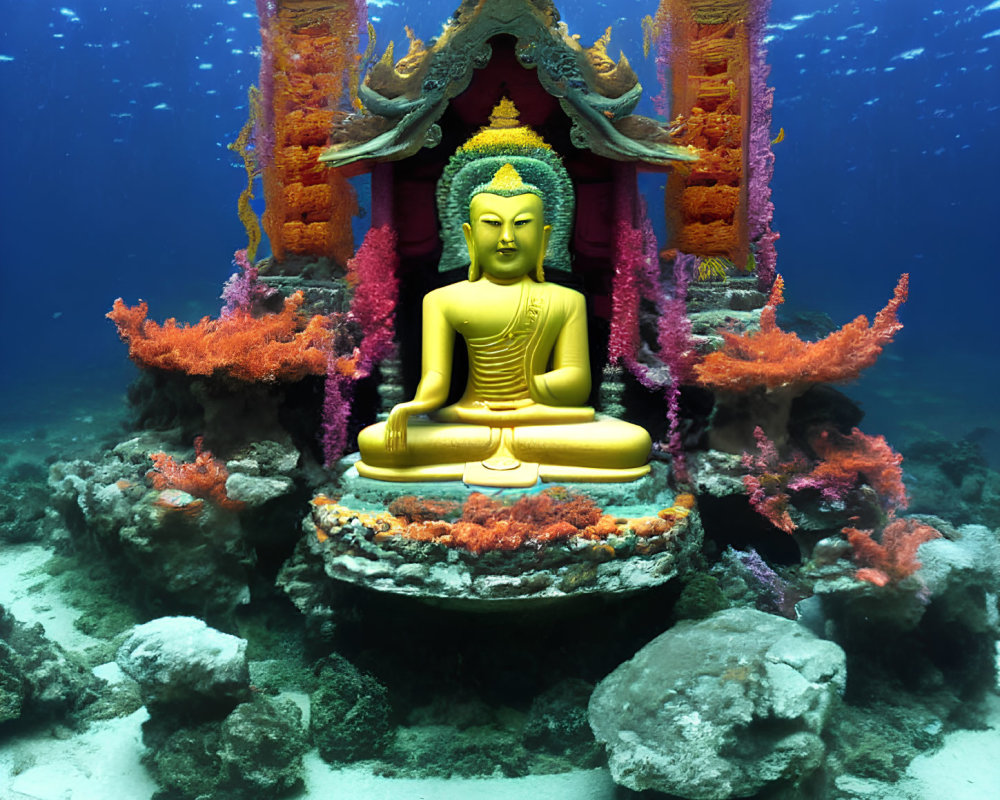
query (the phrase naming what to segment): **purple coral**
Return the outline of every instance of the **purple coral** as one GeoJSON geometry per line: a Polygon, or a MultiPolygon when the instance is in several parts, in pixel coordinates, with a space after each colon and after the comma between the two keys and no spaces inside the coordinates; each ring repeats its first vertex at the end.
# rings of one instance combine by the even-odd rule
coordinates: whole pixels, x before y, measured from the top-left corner
{"type": "Polygon", "coordinates": [[[771,0],[758,0],[751,4],[747,25],[750,53],[750,107],[748,162],[748,218],[750,238],[756,245],[757,272],[758,284],[763,289],[769,289],[775,275],[776,254],[774,245],[779,235],[770,229],[774,208],[771,199],[770,182],[773,174],[774,156],[771,146],[770,131],[774,89],[766,85],[770,67],[766,62],[766,49],[763,43],[763,35],[771,0]]]}
{"type": "Polygon", "coordinates": [[[246,249],[240,249],[234,253],[233,264],[239,271],[230,276],[224,286],[221,298],[227,302],[220,313],[223,318],[229,317],[237,310],[252,312],[255,304],[267,299],[275,294],[275,290],[259,281],[259,269],[248,261],[246,249]]]}
{"type": "Polygon", "coordinates": [[[758,604],[765,607],[761,610],[781,609],[785,602],[785,583],[753,548],[743,551],[728,547],[723,557],[747,583],[749,588],[758,596],[758,604]]]}

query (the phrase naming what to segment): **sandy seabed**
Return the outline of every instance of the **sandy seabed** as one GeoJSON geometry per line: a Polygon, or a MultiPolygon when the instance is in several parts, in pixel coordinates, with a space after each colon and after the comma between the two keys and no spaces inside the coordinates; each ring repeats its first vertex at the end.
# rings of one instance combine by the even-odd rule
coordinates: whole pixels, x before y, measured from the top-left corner
{"type": "MultiPolygon", "coordinates": [[[[148,800],[158,788],[139,760],[143,751],[141,726],[147,715],[143,708],[126,717],[94,723],[80,732],[55,724],[0,743],[0,800],[148,800]]],[[[378,777],[362,763],[344,768],[331,768],[313,749],[305,756],[305,789],[291,798],[350,798],[358,800],[511,800],[614,800],[617,789],[606,769],[517,778],[407,779],[378,777]]],[[[913,760],[904,780],[893,786],[846,779],[842,796],[886,800],[984,800],[1000,796],[1000,695],[990,698],[990,729],[978,731],[959,731],[947,736],[943,748],[913,760]]],[[[52,554],[39,545],[5,546],[0,553],[0,603],[25,624],[42,623],[48,637],[70,651],[80,651],[99,642],[77,630],[72,622],[79,613],[69,606],[43,568],[52,554]]],[[[126,679],[113,662],[95,667],[95,674],[111,682],[126,679]]]]}

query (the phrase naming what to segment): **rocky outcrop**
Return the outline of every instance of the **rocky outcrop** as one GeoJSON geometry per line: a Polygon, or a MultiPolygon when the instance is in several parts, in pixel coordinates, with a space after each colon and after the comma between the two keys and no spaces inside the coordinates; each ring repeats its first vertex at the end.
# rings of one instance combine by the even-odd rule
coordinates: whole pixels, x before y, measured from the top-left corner
{"type": "Polygon", "coordinates": [[[96,700],[102,682],[94,676],[87,666],[46,637],[42,625],[27,626],[15,618],[0,605],[0,733],[6,723],[25,722],[65,717],[96,700]]]}
{"type": "Polygon", "coordinates": [[[818,638],[793,621],[751,609],[733,607],[697,623],[681,623],[657,638],[598,684],[589,704],[589,721],[597,739],[607,746],[610,770],[615,781],[634,790],[651,789],[695,800],[720,800],[753,795],[772,784],[798,784],[822,763],[826,749],[820,735],[846,683],[845,655],[838,645],[818,638]]]}

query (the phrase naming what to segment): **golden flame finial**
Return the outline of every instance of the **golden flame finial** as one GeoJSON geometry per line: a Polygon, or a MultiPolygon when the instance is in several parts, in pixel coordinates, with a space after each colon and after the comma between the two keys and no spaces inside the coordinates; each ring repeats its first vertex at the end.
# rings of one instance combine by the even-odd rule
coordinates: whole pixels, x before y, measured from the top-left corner
{"type": "Polygon", "coordinates": [[[521,124],[516,106],[509,98],[503,97],[490,114],[490,124],[482,128],[461,147],[462,150],[481,150],[514,146],[524,148],[538,148],[551,149],[544,139],[528,126],[521,124]]]}

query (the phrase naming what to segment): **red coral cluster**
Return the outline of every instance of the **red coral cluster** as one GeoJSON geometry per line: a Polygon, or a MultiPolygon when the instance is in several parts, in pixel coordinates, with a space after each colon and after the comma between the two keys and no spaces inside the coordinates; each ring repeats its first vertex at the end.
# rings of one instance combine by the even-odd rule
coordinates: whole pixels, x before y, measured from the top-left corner
{"type": "Polygon", "coordinates": [[[855,427],[848,436],[834,432],[824,431],[810,443],[822,461],[805,476],[790,482],[791,489],[818,488],[826,497],[842,499],[844,493],[862,479],[874,489],[884,504],[891,509],[906,508],[908,500],[902,476],[902,455],[894,451],[883,436],[868,436],[855,427]]]}
{"type": "Polygon", "coordinates": [[[511,551],[528,544],[536,546],[561,541],[577,536],[598,540],[618,531],[614,518],[606,515],[587,497],[571,494],[563,500],[553,491],[545,491],[537,495],[524,497],[509,507],[480,493],[472,493],[466,501],[461,518],[453,523],[437,520],[414,521],[398,531],[399,535],[418,541],[427,541],[454,547],[460,547],[476,554],[494,550],[511,551]]]}
{"type": "Polygon", "coordinates": [[[326,371],[331,335],[326,326],[326,318],[318,315],[307,319],[299,310],[304,301],[304,294],[297,292],[285,300],[283,309],[279,313],[254,316],[246,309],[236,309],[220,319],[204,318],[194,325],[180,324],[172,318],[161,324],[146,319],[149,307],[144,301],[130,308],[119,298],[106,316],[116,324],[120,337],[128,344],[130,357],[139,365],[195,375],[219,374],[243,381],[297,381],[308,375],[323,375],[326,371]]]}
{"type": "Polygon", "coordinates": [[[900,278],[892,298],[870,325],[866,317],[860,316],[818,342],[805,342],[794,333],[782,331],[776,323],[777,306],[783,302],[783,279],[776,277],[769,301],[761,313],[759,330],[748,334],[722,333],[724,343],[721,349],[706,356],[702,362],[694,367],[696,378],[701,384],[714,389],[741,392],[760,387],[772,390],[784,387],[799,387],[820,382],[844,382],[856,378],[862,370],[872,365],[902,325],[897,318],[898,309],[907,298],[909,275],[904,273],[900,278]]]}
{"type": "Polygon", "coordinates": [[[387,509],[390,514],[401,518],[407,523],[440,520],[456,512],[460,504],[456,501],[436,500],[428,499],[411,495],[404,495],[390,502],[387,509]]]}
{"type": "Polygon", "coordinates": [[[913,519],[899,519],[891,520],[883,529],[879,541],[874,540],[873,531],[848,528],[843,529],[854,552],[854,559],[863,566],[855,574],[858,579],[883,587],[890,583],[895,584],[916,572],[922,566],[917,557],[918,548],[924,543],[941,537],[941,533],[934,528],[913,519]]]}
{"type": "Polygon", "coordinates": [[[224,463],[215,459],[210,451],[203,449],[203,437],[198,436],[194,441],[195,455],[195,462],[177,462],[173,457],[162,452],[149,454],[154,466],[146,475],[153,488],[160,490],[174,489],[186,492],[195,497],[206,499],[227,510],[238,511],[244,507],[243,503],[229,498],[226,492],[226,484],[229,474],[224,463]]]}
{"type": "Polygon", "coordinates": [[[797,527],[789,515],[790,491],[818,490],[826,501],[843,503],[860,482],[865,482],[874,489],[885,508],[892,512],[907,505],[908,501],[901,470],[902,456],[893,451],[883,436],[868,436],[855,427],[848,436],[832,431],[823,431],[810,442],[820,461],[812,464],[800,453],[785,461],[780,459],[775,445],[758,425],[754,432],[758,453],[743,453],[742,465],[747,471],[742,480],[752,507],[780,530],[793,534],[797,527]]]}

